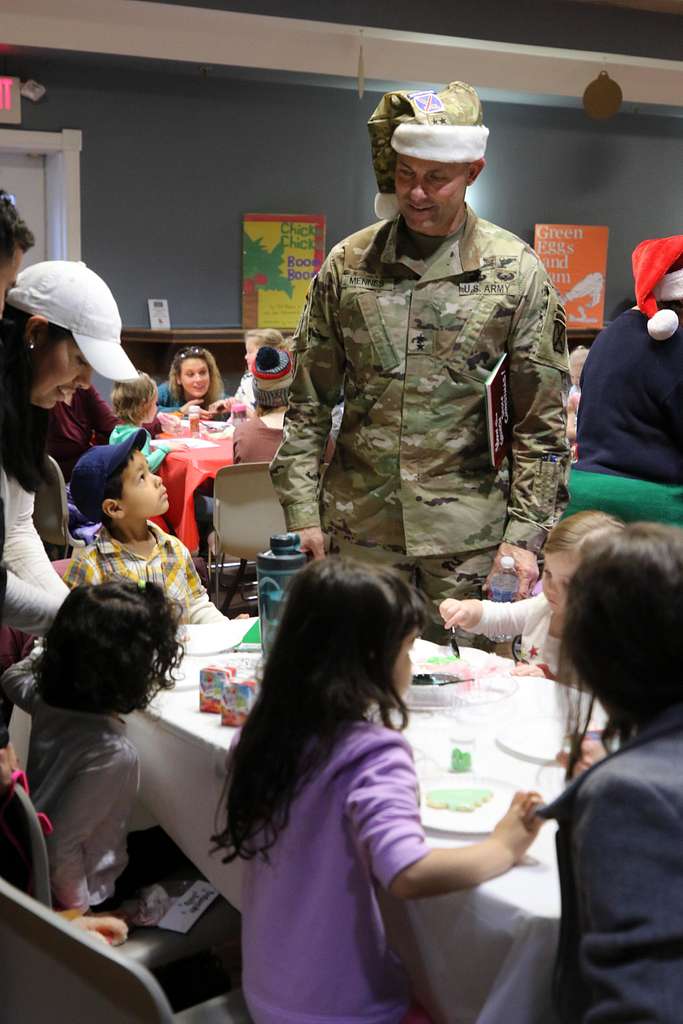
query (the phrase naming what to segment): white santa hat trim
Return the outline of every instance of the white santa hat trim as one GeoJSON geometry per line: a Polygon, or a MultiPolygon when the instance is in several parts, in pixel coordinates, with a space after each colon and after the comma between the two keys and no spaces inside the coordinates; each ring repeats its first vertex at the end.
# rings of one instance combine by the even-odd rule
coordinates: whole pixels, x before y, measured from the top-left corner
{"type": "Polygon", "coordinates": [[[484,125],[433,125],[417,123],[403,123],[398,125],[392,135],[391,146],[397,153],[416,158],[447,163],[467,163],[484,158],[489,131],[484,125]]]}
{"type": "MultiPolygon", "coordinates": [[[[432,125],[417,123],[401,123],[394,131],[391,140],[391,146],[399,154],[416,158],[446,163],[468,163],[484,158],[489,131],[484,125],[432,125]]],[[[378,193],[375,198],[374,207],[376,216],[383,220],[390,220],[397,216],[399,209],[395,193],[378,193]]]]}
{"type": "Polygon", "coordinates": [[[660,309],[652,317],[648,319],[647,326],[648,333],[654,340],[661,341],[668,340],[678,330],[679,324],[679,320],[678,316],[674,310],[668,309],[660,309]]]}
{"type": "Polygon", "coordinates": [[[664,275],[653,290],[655,297],[658,302],[683,299],[683,269],[664,275]]]}
{"type": "Polygon", "coordinates": [[[399,214],[399,208],[397,198],[395,193],[377,193],[374,202],[374,208],[376,216],[382,220],[391,220],[399,214]]]}

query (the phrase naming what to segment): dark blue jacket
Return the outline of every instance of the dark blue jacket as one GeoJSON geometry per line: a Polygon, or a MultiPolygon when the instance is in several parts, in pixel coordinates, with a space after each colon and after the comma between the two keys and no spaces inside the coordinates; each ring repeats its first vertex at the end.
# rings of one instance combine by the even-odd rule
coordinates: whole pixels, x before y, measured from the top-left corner
{"type": "Polygon", "coordinates": [[[680,1024],[683,1020],[683,719],[683,704],[674,705],[654,719],[630,742],[578,778],[543,814],[558,821],[557,850],[562,899],[562,918],[555,973],[554,994],[557,1011],[564,1024],[680,1024]]]}
{"type": "Polygon", "coordinates": [[[578,470],[630,477],[665,484],[683,484],[683,329],[679,328],[671,339],[656,342],[646,333],[647,318],[637,310],[627,310],[599,334],[593,343],[583,369],[577,429],[578,470]]]}

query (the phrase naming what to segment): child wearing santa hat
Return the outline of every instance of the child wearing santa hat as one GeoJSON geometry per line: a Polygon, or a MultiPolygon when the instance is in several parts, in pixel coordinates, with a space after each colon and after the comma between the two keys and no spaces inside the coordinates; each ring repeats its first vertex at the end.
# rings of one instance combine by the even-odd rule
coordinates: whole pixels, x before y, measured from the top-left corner
{"type": "Polygon", "coordinates": [[[628,521],[657,521],[683,526],[683,303],[683,234],[670,237],[643,241],[636,248],[632,257],[637,306],[624,312],[600,333],[593,343],[583,370],[577,435],[579,459],[571,473],[569,486],[571,499],[566,516],[588,508],[598,509],[628,521]]]}

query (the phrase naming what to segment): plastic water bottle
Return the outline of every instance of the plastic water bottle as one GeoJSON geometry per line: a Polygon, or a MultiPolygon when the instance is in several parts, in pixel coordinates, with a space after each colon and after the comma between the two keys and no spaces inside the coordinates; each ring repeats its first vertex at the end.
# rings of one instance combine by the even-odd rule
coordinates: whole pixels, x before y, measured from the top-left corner
{"type": "Polygon", "coordinates": [[[247,417],[247,406],[243,403],[233,403],[231,410],[230,423],[233,427],[237,427],[239,423],[244,422],[247,417]]]}
{"type": "Polygon", "coordinates": [[[280,619],[288,585],[294,574],[306,564],[306,556],[299,548],[300,539],[298,533],[287,533],[272,536],[270,540],[271,547],[268,551],[258,554],[256,560],[256,567],[261,640],[264,654],[268,653],[272,645],[280,619]]]}
{"type": "MultiPolygon", "coordinates": [[[[490,600],[498,602],[513,602],[519,590],[519,581],[515,569],[514,559],[510,556],[501,556],[501,569],[490,578],[488,596],[490,600]]],[[[511,637],[503,634],[492,638],[495,643],[507,642],[511,637]]]]}
{"type": "Polygon", "coordinates": [[[199,436],[200,429],[201,407],[196,405],[190,405],[188,412],[188,421],[189,437],[195,437],[199,436]]]}

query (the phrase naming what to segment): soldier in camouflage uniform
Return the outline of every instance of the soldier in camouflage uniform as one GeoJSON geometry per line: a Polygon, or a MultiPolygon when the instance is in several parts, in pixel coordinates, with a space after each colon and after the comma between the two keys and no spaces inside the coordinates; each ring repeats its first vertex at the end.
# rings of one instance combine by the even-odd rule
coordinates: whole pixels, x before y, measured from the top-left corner
{"type": "Polygon", "coordinates": [[[465,189],[481,172],[487,134],[477,93],[464,83],[453,83],[440,93],[387,93],[369,122],[378,185],[376,213],[385,219],[350,236],[333,248],[312,285],[294,341],[297,361],[282,445],[270,468],[289,529],[300,531],[303,547],[319,558],[324,555],[322,528],[330,536],[330,550],[371,562],[389,563],[411,575],[433,603],[432,638],[444,638],[436,609],[442,598],[475,596],[502,553],[515,556],[523,597],[537,576],[536,554],[565,505],[568,458],[563,397],[569,384],[565,318],[554,288],[534,251],[516,236],[479,218],[464,202],[465,189]],[[509,355],[509,391],[513,424],[510,464],[498,472],[490,466],[483,382],[503,351],[509,355]],[[330,427],[331,411],[343,393],[344,413],[334,458],[320,486],[320,464],[330,427]]]}

